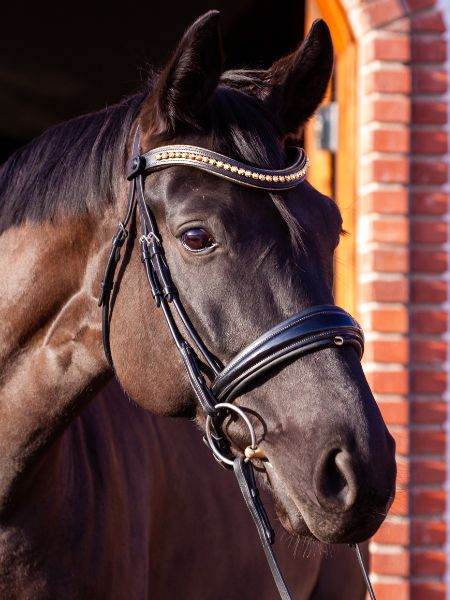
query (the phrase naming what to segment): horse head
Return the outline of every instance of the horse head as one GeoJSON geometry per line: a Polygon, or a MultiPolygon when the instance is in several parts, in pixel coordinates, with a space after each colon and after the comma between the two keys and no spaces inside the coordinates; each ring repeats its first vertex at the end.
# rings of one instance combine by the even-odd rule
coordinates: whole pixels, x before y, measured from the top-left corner
{"type": "MultiPolygon", "coordinates": [[[[333,305],[333,255],[343,228],[337,205],[305,181],[288,190],[266,190],[238,185],[232,180],[178,163],[149,173],[145,180],[145,202],[152,210],[173,280],[190,320],[217,362],[226,365],[253,340],[291,316],[314,307],[333,305]]],[[[394,442],[387,430],[362,371],[356,348],[346,344],[327,347],[283,362],[250,382],[237,396],[235,403],[250,416],[266,459],[258,459],[259,476],[272,491],[279,517],[288,532],[329,542],[358,542],[372,535],[383,520],[393,499],[395,478],[394,442]]],[[[297,134],[323,98],[332,71],[333,53],[329,30],[323,21],[317,21],[300,47],[265,70],[224,72],[217,13],[212,11],[195,22],[185,34],[170,61],[153,82],[141,106],[137,121],[143,153],[166,145],[186,145],[204,148],[259,169],[284,170],[290,159],[287,138],[297,134]]],[[[137,222],[133,220],[112,298],[110,341],[116,373],[126,391],[139,405],[159,415],[195,417],[203,429],[205,420],[160,310],[152,299],[140,261],[137,222]]],[[[228,416],[224,424],[234,452],[248,445],[248,434],[241,421],[228,416]]],[[[126,207],[125,184],[116,214],[126,207]]],[[[205,376],[214,379],[210,367],[203,365],[205,376]]],[[[134,135],[130,133],[129,156],[134,135]]]]}

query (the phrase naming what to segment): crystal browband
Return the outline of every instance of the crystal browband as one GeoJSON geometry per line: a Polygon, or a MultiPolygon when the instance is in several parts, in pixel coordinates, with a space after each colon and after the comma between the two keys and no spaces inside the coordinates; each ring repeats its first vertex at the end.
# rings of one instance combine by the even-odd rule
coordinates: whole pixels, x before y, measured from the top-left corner
{"type": "Polygon", "coordinates": [[[270,170],[258,168],[245,164],[220,154],[200,147],[185,145],[171,145],[157,148],[130,160],[127,165],[127,176],[130,181],[139,174],[174,165],[182,165],[195,167],[243,185],[269,190],[283,190],[295,187],[305,179],[309,165],[309,160],[304,150],[300,148],[295,148],[295,159],[291,166],[281,170],[270,170]]]}

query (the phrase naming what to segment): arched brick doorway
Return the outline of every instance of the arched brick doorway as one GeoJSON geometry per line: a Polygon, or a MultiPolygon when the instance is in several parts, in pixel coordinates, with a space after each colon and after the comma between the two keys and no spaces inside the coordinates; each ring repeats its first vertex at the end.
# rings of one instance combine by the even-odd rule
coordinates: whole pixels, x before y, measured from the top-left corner
{"type": "Polygon", "coordinates": [[[350,235],[337,262],[337,298],[351,307],[352,301],[368,336],[364,369],[386,420],[398,443],[399,489],[391,514],[371,544],[371,568],[378,599],[444,600],[450,593],[447,589],[447,462],[448,338],[448,173],[449,157],[448,134],[448,30],[449,0],[372,0],[338,0],[327,2],[308,3],[326,19],[332,30],[337,52],[337,74],[336,97],[339,107],[341,131],[335,163],[335,189],[350,235]],[[352,126],[355,145],[348,145],[347,137],[352,126]],[[345,113],[354,109],[354,121],[345,113]],[[339,178],[346,183],[340,189],[339,178]]]}

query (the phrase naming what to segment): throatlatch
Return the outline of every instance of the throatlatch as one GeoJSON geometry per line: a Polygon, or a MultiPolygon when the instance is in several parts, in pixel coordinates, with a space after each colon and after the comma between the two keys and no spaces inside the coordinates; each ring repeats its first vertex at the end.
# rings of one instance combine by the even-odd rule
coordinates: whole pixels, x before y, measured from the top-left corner
{"type": "MultiPolygon", "coordinates": [[[[293,161],[287,168],[275,171],[253,167],[204,148],[182,145],[164,146],[141,155],[138,128],[133,141],[132,159],[127,163],[127,177],[130,182],[126,214],[114,237],[103,279],[98,305],[102,307],[102,328],[104,351],[109,364],[114,369],[110,345],[110,306],[116,268],[120,259],[120,250],[128,238],[127,227],[137,205],[141,230],[140,243],[141,253],[153,299],[161,309],[187,372],[190,383],[206,418],[206,441],[218,461],[233,469],[245,501],[254,521],[280,597],[284,600],[291,598],[271,547],[274,542],[274,533],[258,492],[251,459],[259,454],[251,422],[243,411],[229,402],[244,392],[257,377],[292,359],[328,347],[347,345],[354,347],[361,359],[364,347],[364,335],[358,323],[344,309],[331,305],[311,307],[278,324],[244,349],[224,368],[210,352],[196,331],[179,298],[177,289],[172,280],[153,213],[145,201],[144,190],[146,176],[151,172],[175,165],[183,165],[200,169],[243,185],[268,190],[284,191],[297,186],[306,178],[309,161],[304,151],[298,148],[292,149],[293,161]],[[223,420],[231,412],[236,412],[246,422],[251,434],[251,444],[247,447],[245,458],[232,455],[229,448],[229,442],[222,429],[223,420]],[[213,375],[212,386],[207,383],[196,353],[180,331],[170,307],[174,308],[194,346],[213,375]]],[[[355,544],[357,556],[371,600],[375,598],[359,548],[355,544]]]]}

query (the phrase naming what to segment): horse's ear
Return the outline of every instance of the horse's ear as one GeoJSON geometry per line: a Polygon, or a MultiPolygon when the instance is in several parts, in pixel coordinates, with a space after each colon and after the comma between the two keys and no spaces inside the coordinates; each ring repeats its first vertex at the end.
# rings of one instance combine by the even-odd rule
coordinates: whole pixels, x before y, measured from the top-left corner
{"type": "Polygon", "coordinates": [[[223,59],[221,39],[219,28],[219,11],[212,10],[203,15],[192,24],[184,34],[170,61],[159,76],[155,88],[144,103],[140,120],[142,130],[144,134],[156,134],[173,131],[178,123],[190,124],[195,126],[198,121],[198,117],[217,85],[223,70],[223,59]]]}
{"type": "Polygon", "coordinates": [[[274,63],[265,73],[265,88],[270,87],[266,101],[272,110],[279,116],[281,129],[283,134],[296,133],[301,125],[309,119],[317,108],[324,96],[333,69],[333,48],[329,28],[323,20],[315,20],[306,38],[296,51],[274,63]]]}

